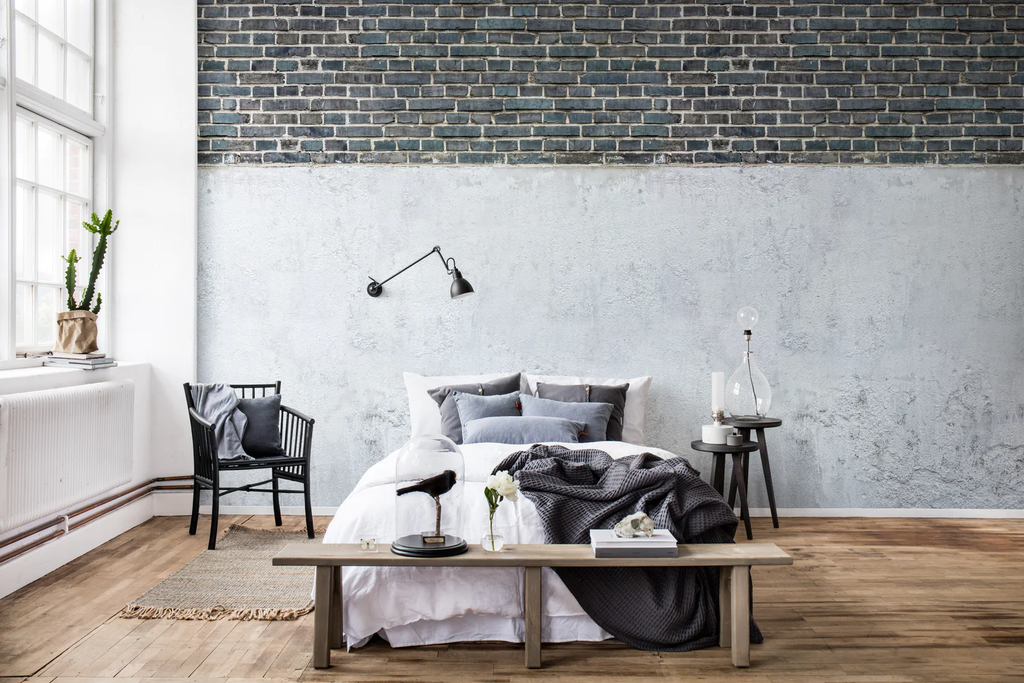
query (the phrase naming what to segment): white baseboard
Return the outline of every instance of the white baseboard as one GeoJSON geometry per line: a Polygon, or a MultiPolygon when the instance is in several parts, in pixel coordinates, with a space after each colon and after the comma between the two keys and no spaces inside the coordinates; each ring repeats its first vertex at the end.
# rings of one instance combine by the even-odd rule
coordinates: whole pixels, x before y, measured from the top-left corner
{"type": "MultiPolygon", "coordinates": [[[[1024,518],[1024,509],[962,509],[954,508],[944,509],[922,508],[779,508],[778,513],[780,517],[845,517],[908,518],[1019,519],[1024,518]]],[[[154,515],[190,515],[191,492],[174,492],[174,502],[170,493],[166,492],[156,497],[160,504],[154,507],[154,515]]],[[[240,506],[220,505],[221,514],[246,514],[269,515],[274,512],[271,505],[240,506]]],[[[338,507],[326,506],[313,506],[313,515],[333,517],[338,507]]],[[[304,515],[303,506],[282,506],[282,515],[304,515]]],[[[750,513],[754,517],[770,517],[770,508],[753,508],[750,513]]],[[[200,506],[200,514],[210,514],[210,506],[200,506]]]]}
{"type": "MultiPolygon", "coordinates": [[[[0,598],[11,593],[75,559],[115,537],[141,524],[153,516],[153,503],[155,496],[149,495],[138,499],[67,534],[60,536],[0,565],[0,598]]],[[[39,535],[51,533],[50,529],[39,535]]]]}

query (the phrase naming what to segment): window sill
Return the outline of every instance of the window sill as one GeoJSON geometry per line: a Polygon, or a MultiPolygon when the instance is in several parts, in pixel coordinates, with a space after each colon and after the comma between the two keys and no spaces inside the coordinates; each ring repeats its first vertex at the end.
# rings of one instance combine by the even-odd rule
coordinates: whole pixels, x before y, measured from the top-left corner
{"type": "Polygon", "coordinates": [[[0,395],[83,384],[114,379],[139,379],[149,375],[149,363],[130,363],[120,362],[116,367],[91,370],[85,370],[77,368],[61,368],[37,366],[0,370],[0,395]]]}

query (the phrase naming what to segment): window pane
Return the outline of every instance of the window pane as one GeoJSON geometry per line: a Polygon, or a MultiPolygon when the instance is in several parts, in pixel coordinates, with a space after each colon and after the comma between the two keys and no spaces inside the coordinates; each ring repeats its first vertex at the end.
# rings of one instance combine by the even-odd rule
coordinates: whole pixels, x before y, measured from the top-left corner
{"type": "Polygon", "coordinates": [[[65,138],[66,168],[67,179],[66,190],[71,193],[85,197],[90,195],[89,189],[91,185],[90,180],[90,170],[88,147],[70,138],[65,138]]]}
{"type": "Polygon", "coordinates": [[[37,219],[36,223],[37,237],[37,280],[43,282],[59,283],[61,281],[60,266],[64,250],[63,237],[62,203],[60,197],[41,190],[37,195],[37,219]]]}
{"type": "Polygon", "coordinates": [[[38,183],[59,190],[63,190],[64,171],[62,161],[62,143],[60,134],[42,125],[36,125],[37,133],[36,141],[37,143],[38,183]]]}
{"type": "Polygon", "coordinates": [[[17,130],[16,147],[16,177],[30,181],[35,181],[35,150],[33,128],[33,123],[27,119],[19,117],[16,123],[17,130]]]}
{"type": "MultiPolygon", "coordinates": [[[[93,241],[92,234],[82,228],[82,223],[87,217],[85,204],[74,200],[67,200],[66,205],[66,233],[67,241],[64,255],[68,255],[73,248],[81,259],[76,267],[76,271],[78,280],[77,284],[82,285],[91,269],[91,255],[93,247],[93,241]]],[[[62,272],[66,268],[66,264],[62,260],[61,264],[62,272]]]]}
{"type": "Polygon", "coordinates": [[[61,37],[65,36],[64,27],[64,0],[38,0],[37,4],[38,18],[38,22],[44,27],[61,37]]]}
{"type": "Polygon", "coordinates": [[[38,36],[39,45],[38,50],[38,63],[37,67],[38,79],[37,86],[46,92],[64,100],[64,71],[63,44],[42,32],[38,36]]]}
{"type": "Polygon", "coordinates": [[[93,0],[67,0],[67,38],[71,43],[91,56],[93,52],[92,26],[93,22],[93,0]]]}
{"type": "Polygon", "coordinates": [[[18,11],[34,19],[36,17],[35,0],[16,0],[15,6],[18,11]]]}
{"type": "Polygon", "coordinates": [[[35,27],[29,22],[18,16],[16,23],[15,41],[16,45],[16,75],[24,81],[35,84],[35,27]]]}
{"type": "Polygon", "coordinates": [[[18,284],[16,288],[16,346],[25,346],[32,343],[32,336],[34,331],[30,323],[34,309],[33,300],[33,290],[32,285],[18,284]]]}
{"type": "Polygon", "coordinates": [[[16,278],[24,280],[34,279],[35,273],[35,260],[34,253],[35,247],[33,214],[34,210],[34,191],[29,187],[18,185],[16,192],[16,221],[15,243],[16,251],[16,278]]]}
{"type": "Polygon", "coordinates": [[[35,344],[41,346],[53,346],[56,336],[56,313],[61,310],[60,301],[60,289],[56,287],[50,287],[38,285],[36,291],[35,344]]]}
{"type": "Polygon", "coordinates": [[[92,113],[91,82],[91,62],[73,49],[67,49],[67,101],[72,105],[87,112],[92,113]]]}

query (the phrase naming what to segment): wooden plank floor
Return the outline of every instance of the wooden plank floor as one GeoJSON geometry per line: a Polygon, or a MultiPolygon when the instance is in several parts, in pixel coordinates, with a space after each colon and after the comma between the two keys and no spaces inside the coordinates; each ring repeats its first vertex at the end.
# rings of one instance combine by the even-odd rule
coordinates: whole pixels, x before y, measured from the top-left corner
{"type": "MultiPolygon", "coordinates": [[[[690,653],[655,653],[633,650],[616,643],[544,645],[544,669],[525,670],[521,645],[473,644],[392,649],[379,639],[353,653],[333,652],[334,667],[323,671],[310,668],[313,614],[293,622],[126,620],[113,617],[119,609],[203,550],[205,537],[187,535],[187,518],[155,518],[0,601],[0,683],[145,679],[242,683],[246,681],[510,681],[659,681],[678,680],[813,683],[955,682],[1024,681],[1024,520],[784,519],[778,531],[765,519],[754,519],[755,540],[776,542],[794,556],[794,566],[754,568],[755,614],[767,641],[751,647],[751,669],[733,669],[727,651],[716,648],[690,653]]],[[[273,525],[270,516],[223,518],[222,529],[235,522],[262,529],[273,525]]],[[[286,525],[300,529],[301,518],[286,518],[286,525]]]]}

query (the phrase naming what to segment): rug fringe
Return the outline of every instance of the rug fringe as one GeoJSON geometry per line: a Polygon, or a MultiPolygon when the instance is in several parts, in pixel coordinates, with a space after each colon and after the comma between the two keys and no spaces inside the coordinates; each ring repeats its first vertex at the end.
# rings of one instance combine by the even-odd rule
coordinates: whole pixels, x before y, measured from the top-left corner
{"type": "Polygon", "coordinates": [[[313,611],[315,603],[311,600],[304,608],[253,608],[229,610],[219,605],[209,608],[179,608],[146,606],[134,604],[127,605],[118,613],[118,617],[128,619],[162,619],[215,621],[224,619],[246,621],[288,621],[295,620],[313,611]]]}
{"type": "MultiPolygon", "coordinates": [[[[274,533],[288,533],[297,535],[304,533],[305,529],[297,530],[287,529],[283,527],[273,527],[268,529],[251,527],[240,524],[231,524],[227,530],[238,529],[242,529],[246,531],[274,533]]],[[[321,537],[325,533],[328,527],[327,525],[314,526],[314,536],[321,537]]]]}

